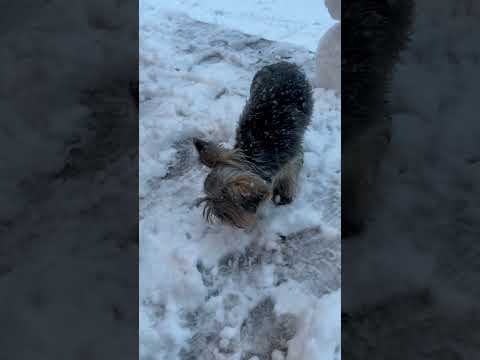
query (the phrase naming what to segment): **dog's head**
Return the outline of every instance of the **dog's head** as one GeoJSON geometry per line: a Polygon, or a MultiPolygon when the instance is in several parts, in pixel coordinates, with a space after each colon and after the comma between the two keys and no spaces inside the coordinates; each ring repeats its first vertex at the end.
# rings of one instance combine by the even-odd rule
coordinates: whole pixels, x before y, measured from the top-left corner
{"type": "Polygon", "coordinates": [[[209,167],[211,171],[205,180],[204,187],[205,197],[200,199],[199,204],[204,203],[203,215],[209,223],[217,221],[240,228],[245,228],[252,225],[256,222],[256,213],[259,205],[271,197],[271,190],[269,184],[259,176],[255,174],[252,165],[247,162],[240,151],[226,149],[218,145],[195,138],[193,142],[198,153],[200,162],[209,167]]]}

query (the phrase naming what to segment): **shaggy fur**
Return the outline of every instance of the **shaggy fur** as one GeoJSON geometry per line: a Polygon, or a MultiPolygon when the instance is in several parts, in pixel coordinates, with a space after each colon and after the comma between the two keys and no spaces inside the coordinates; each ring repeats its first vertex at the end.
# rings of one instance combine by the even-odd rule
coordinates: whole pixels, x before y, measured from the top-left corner
{"type": "Polygon", "coordinates": [[[240,117],[236,135],[236,143],[233,149],[226,149],[218,145],[198,139],[194,139],[194,145],[199,154],[200,162],[212,169],[204,184],[205,196],[199,203],[205,203],[204,214],[208,221],[217,220],[241,228],[247,227],[255,223],[257,208],[266,200],[271,199],[278,205],[288,204],[294,199],[298,174],[303,165],[303,145],[304,133],[310,122],[313,106],[311,87],[304,74],[297,65],[283,62],[263,67],[255,76],[250,87],[250,96],[240,117]]]}
{"type": "Polygon", "coordinates": [[[362,230],[371,190],[375,181],[378,165],[390,139],[390,126],[391,120],[387,100],[393,68],[398,59],[400,52],[406,45],[409,39],[413,8],[413,0],[348,0],[342,2],[342,149],[342,233],[344,237],[358,232],[362,230]]]}

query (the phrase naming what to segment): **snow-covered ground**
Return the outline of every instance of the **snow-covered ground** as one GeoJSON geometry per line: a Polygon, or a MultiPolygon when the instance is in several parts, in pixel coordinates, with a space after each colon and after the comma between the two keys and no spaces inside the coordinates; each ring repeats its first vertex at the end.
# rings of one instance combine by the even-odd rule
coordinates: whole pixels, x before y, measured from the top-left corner
{"type": "Polygon", "coordinates": [[[322,0],[302,0],[298,1],[284,0],[252,0],[232,1],[210,0],[153,0],[151,1],[141,1],[141,15],[149,9],[151,3],[162,8],[186,13],[194,19],[209,23],[223,26],[251,34],[259,35],[270,40],[291,42],[305,47],[310,50],[316,49],[319,39],[335,22],[330,16],[322,0]]]}
{"type": "Polygon", "coordinates": [[[193,206],[195,199],[202,195],[202,185],[208,170],[198,163],[189,138],[198,134],[232,146],[236,123],[246,99],[251,80],[257,70],[266,64],[281,60],[296,62],[304,68],[309,78],[313,79],[314,55],[312,50],[331,21],[322,5],[318,5],[318,24],[314,25],[312,10],[295,13],[281,2],[246,1],[229,11],[219,2],[172,2],[175,12],[161,1],[141,0],[140,5],[140,233],[140,359],[212,359],[245,360],[254,359],[327,360],[340,358],[340,101],[330,90],[314,89],[315,106],[313,120],[305,141],[305,167],[301,174],[299,195],[292,205],[277,208],[270,204],[262,209],[257,227],[249,233],[224,226],[206,224],[199,209],[193,206]],[[297,44],[263,40],[259,35],[275,40],[289,40],[297,44]]]}

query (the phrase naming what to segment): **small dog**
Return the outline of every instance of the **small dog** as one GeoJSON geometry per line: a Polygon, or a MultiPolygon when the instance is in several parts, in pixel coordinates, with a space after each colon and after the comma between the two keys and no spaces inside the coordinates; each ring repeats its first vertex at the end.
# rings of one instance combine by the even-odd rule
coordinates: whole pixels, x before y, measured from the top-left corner
{"type": "Polygon", "coordinates": [[[414,5],[413,0],[344,0],[342,4],[341,22],[342,26],[342,81],[345,85],[342,90],[342,238],[360,233],[365,228],[365,215],[369,207],[372,191],[375,185],[379,165],[390,141],[391,117],[387,99],[393,70],[401,52],[409,42],[414,5]]]}
{"type": "Polygon", "coordinates": [[[281,62],[261,68],[253,78],[250,90],[250,96],[240,117],[236,133],[236,142],[233,149],[228,149],[216,144],[195,138],[193,142],[202,163],[212,170],[204,181],[205,196],[197,204],[205,203],[203,214],[209,223],[217,221],[239,228],[249,227],[256,222],[256,212],[260,205],[271,198],[276,205],[283,205],[291,203],[296,193],[298,175],[303,165],[303,146],[304,134],[310,122],[313,109],[312,88],[301,69],[296,65],[285,62],[281,62]]]}

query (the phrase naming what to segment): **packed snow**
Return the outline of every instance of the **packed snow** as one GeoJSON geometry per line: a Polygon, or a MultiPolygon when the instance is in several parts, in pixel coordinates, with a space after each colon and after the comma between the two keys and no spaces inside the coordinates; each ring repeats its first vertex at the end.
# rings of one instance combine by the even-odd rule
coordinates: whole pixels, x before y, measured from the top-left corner
{"type": "MultiPolygon", "coordinates": [[[[323,0],[303,0],[299,1],[281,0],[249,0],[235,1],[207,0],[164,0],[150,1],[146,0],[140,5],[152,3],[165,9],[182,12],[197,20],[230,28],[251,34],[259,35],[269,40],[290,42],[307,48],[312,51],[316,49],[319,39],[336,21],[330,17],[323,0]]],[[[140,16],[145,8],[142,7],[140,16]]]]}
{"type": "Polygon", "coordinates": [[[230,10],[220,2],[172,2],[176,9],[168,8],[163,1],[145,0],[140,2],[140,170],[139,188],[140,204],[140,359],[220,359],[231,360],[270,359],[303,360],[340,359],[340,98],[332,91],[319,88],[314,90],[314,115],[305,139],[305,166],[301,173],[298,197],[290,206],[277,207],[268,202],[260,211],[258,224],[252,231],[244,231],[221,225],[208,225],[202,217],[202,210],[193,205],[202,194],[203,181],[209,171],[199,163],[189,138],[198,135],[229,146],[233,145],[236,123],[247,98],[250,83],[256,71],[265,65],[282,60],[294,62],[302,66],[310,80],[314,77],[314,51],[319,39],[332,22],[326,9],[317,4],[318,11],[307,10],[297,3],[298,12],[278,1],[243,1],[230,10]]]}

